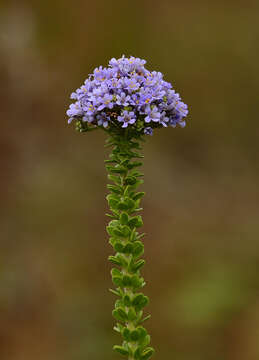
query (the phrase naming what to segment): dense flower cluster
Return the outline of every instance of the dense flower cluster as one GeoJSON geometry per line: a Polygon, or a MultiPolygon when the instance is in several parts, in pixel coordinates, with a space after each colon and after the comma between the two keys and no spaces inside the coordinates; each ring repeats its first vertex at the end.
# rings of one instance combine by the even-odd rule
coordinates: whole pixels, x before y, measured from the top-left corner
{"type": "Polygon", "coordinates": [[[121,59],[110,59],[109,68],[97,67],[81,87],[71,94],[71,98],[75,100],[75,103],[71,104],[67,112],[69,117],[68,124],[75,120],[82,128],[87,129],[93,127],[102,127],[106,129],[116,127],[125,128],[129,127],[148,135],[152,135],[154,128],[171,126],[175,127],[178,123],[181,127],[185,127],[185,123],[184,119],[188,113],[187,105],[182,102],[180,96],[173,89],[171,84],[163,80],[163,74],[155,71],[151,72],[144,67],[146,61],[138,58],[133,57],[127,58],[123,56],[121,59]]]}

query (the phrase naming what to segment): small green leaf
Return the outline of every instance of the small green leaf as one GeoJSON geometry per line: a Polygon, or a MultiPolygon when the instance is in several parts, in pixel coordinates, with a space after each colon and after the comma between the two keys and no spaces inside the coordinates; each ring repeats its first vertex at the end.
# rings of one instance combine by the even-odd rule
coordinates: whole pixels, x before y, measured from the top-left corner
{"type": "Polygon", "coordinates": [[[117,164],[118,165],[113,166],[109,166],[107,165],[106,167],[109,172],[116,174],[122,174],[122,175],[127,173],[127,168],[124,167],[117,164]]]}
{"type": "Polygon", "coordinates": [[[122,230],[118,227],[114,227],[112,231],[114,235],[118,236],[119,237],[124,237],[124,234],[122,230]]]}
{"type": "MultiPolygon", "coordinates": [[[[105,215],[112,219],[118,219],[118,216],[116,215],[114,215],[107,213],[105,215]]],[[[112,211],[112,210],[111,209],[111,211],[112,211]]]]}
{"type": "Polygon", "coordinates": [[[119,252],[123,252],[124,248],[124,245],[122,243],[118,242],[117,241],[114,245],[114,247],[115,251],[119,252]]]}
{"type": "Polygon", "coordinates": [[[118,220],[111,220],[108,225],[112,227],[116,227],[116,226],[120,225],[120,224],[118,220]]]}
{"type": "Polygon", "coordinates": [[[127,287],[131,286],[132,282],[131,277],[127,275],[124,275],[122,279],[122,284],[126,287],[127,287]]]}
{"type": "MultiPolygon", "coordinates": [[[[143,184],[145,182],[142,180],[138,180],[135,185],[135,187],[136,187],[143,184]]],[[[145,174],[141,174],[138,176],[142,176],[145,174]]]]}
{"type": "Polygon", "coordinates": [[[117,239],[113,237],[111,237],[109,238],[109,242],[114,248],[114,246],[117,241],[117,239]]]}
{"type": "Polygon", "coordinates": [[[124,253],[128,254],[132,253],[133,249],[133,244],[131,243],[127,243],[124,248],[123,251],[124,253]]]}
{"type": "Polygon", "coordinates": [[[135,298],[132,303],[135,307],[136,306],[137,311],[138,310],[140,310],[144,307],[149,303],[149,298],[147,296],[141,295],[143,296],[139,299],[137,299],[135,298]],[[134,300],[136,300],[136,303],[134,303],[134,300]]]}
{"type": "Polygon", "coordinates": [[[129,329],[125,327],[122,332],[122,335],[126,341],[130,341],[130,330],[129,329]]]}
{"type": "Polygon", "coordinates": [[[137,330],[133,330],[132,332],[131,330],[130,337],[132,341],[137,341],[139,338],[139,334],[137,330]]]}
{"type": "Polygon", "coordinates": [[[113,181],[115,184],[120,185],[121,184],[121,180],[119,176],[111,175],[109,174],[108,176],[109,180],[113,181]]]}
{"type": "Polygon", "coordinates": [[[128,210],[128,204],[124,201],[122,201],[118,203],[118,209],[121,210],[128,210]]]}
{"type": "MultiPolygon", "coordinates": [[[[135,207],[134,212],[139,212],[143,210],[143,208],[136,208],[135,207]]],[[[116,214],[117,214],[117,211],[111,210],[116,214]]]]}
{"type": "Polygon", "coordinates": [[[121,296],[120,292],[116,290],[112,289],[109,289],[110,292],[117,296],[121,296]]]}
{"type": "Polygon", "coordinates": [[[128,223],[129,217],[128,219],[128,214],[124,212],[122,212],[120,216],[120,221],[122,225],[127,225],[128,223]]]}
{"type": "Polygon", "coordinates": [[[132,217],[129,221],[129,226],[132,228],[136,227],[140,227],[144,224],[143,223],[141,216],[136,216],[132,217]]]}
{"type": "Polygon", "coordinates": [[[112,282],[117,286],[123,286],[122,278],[118,276],[113,276],[112,278],[112,282]]]}
{"type": "Polygon", "coordinates": [[[129,159],[126,159],[122,161],[120,165],[123,166],[127,166],[129,162],[129,159]]]}
{"type": "Polygon", "coordinates": [[[120,187],[115,185],[108,184],[107,187],[110,191],[116,194],[121,194],[122,192],[120,187]]]}
{"type": "Polygon", "coordinates": [[[141,359],[140,357],[141,360],[146,360],[150,358],[154,353],[154,349],[150,347],[149,347],[143,351],[141,355],[141,359]]]}
{"type": "Polygon", "coordinates": [[[146,335],[145,337],[141,342],[142,347],[145,347],[150,344],[151,339],[149,335],[146,335]]]}
{"type": "Polygon", "coordinates": [[[129,239],[132,243],[133,242],[136,240],[137,240],[137,234],[138,234],[134,228],[131,232],[129,239]]]}
{"type": "Polygon", "coordinates": [[[129,227],[127,225],[123,225],[121,229],[122,229],[123,235],[124,237],[128,237],[129,236],[131,231],[129,227]]]}
{"type": "Polygon", "coordinates": [[[135,275],[134,276],[133,275],[131,279],[132,285],[133,287],[137,289],[142,287],[143,282],[144,282],[143,278],[138,277],[140,276],[135,275]]]}
{"type": "Polygon", "coordinates": [[[133,163],[129,163],[127,166],[128,169],[132,169],[137,167],[142,166],[142,162],[131,162],[133,163]]]}
{"type": "Polygon", "coordinates": [[[131,156],[137,158],[143,158],[144,156],[137,153],[138,152],[132,152],[131,150],[131,156]]]}
{"type": "Polygon", "coordinates": [[[137,240],[139,240],[143,238],[146,234],[147,233],[138,234],[137,232],[137,240]]]}
{"type": "Polygon", "coordinates": [[[137,317],[135,309],[132,307],[131,306],[128,312],[128,318],[130,321],[134,321],[137,317]]]}
{"type": "Polygon", "coordinates": [[[119,265],[123,265],[121,263],[121,259],[120,261],[117,257],[113,256],[109,256],[108,259],[108,260],[114,264],[119,265]]]}
{"type": "Polygon", "coordinates": [[[130,210],[134,208],[135,206],[135,201],[129,198],[125,198],[124,201],[119,202],[117,206],[118,209],[121,210],[130,210]]]}
{"type": "Polygon", "coordinates": [[[114,199],[109,199],[108,202],[108,204],[111,209],[117,209],[118,207],[119,201],[114,199]]]}
{"type": "Polygon", "coordinates": [[[138,294],[133,298],[132,305],[137,306],[142,302],[144,297],[145,297],[144,294],[140,293],[141,294],[138,294]]]}
{"type": "Polygon", "coordinates": [[[115,318],[120,321],[124,321],[128,319],[128,317],[125,311],[121,308],[118,308],[114,309],[112,313],[115,318]]]}
{"type": "Polygon", "coordinates": [[[129,351],[123,347],[121,346],[116,345],[112,347],[114,348],[113,349],[122,355],[129,355],[129,351]]]}
{"type": "Polygon", "coordinates": [[[111,236],[113,235],[113,227],[111,226],[107,226],[106,229],[107,233],[111,236]]]}
{"type": "Polygon", "coordinates": [[[123,329],[124,328],[122,324],[118,323],[117,322],[116,326],[113,327],[114,330],[119,333],[122,333],[123,329]]]}
{"type": "Polygon", "coordinates": [[[124,305],[128,307],[131,306],[131,301],[130,296],[126,294],[123,298],[123,301],[124,305]]]}
{"type": "Polygon", "coordinates": [[[131,111],[132,109],[132,107],[130,106],[126,106],[125,105],[124,110],[131,111]]]}
{"type": "Polygon", "coordinates": [[[127,197],[129,194],[130,187],[131,186],[127,185],[124,190],[124,194],[123,192],[124,197],[127,197]]]}
{"type": "Polygon", "coordinates": [[[135,350],[134,355],[134,359],[140,359],[141,348],[139,347],[135,350]]]}
{"type": "Polygon", "coordinates": [[[140,171],[135,171],[130,174],[133,176],[140,177],[144,176],[144,174],[139,172],[140,171]]]}
{"type": "Polygon", "coordinates": [[[128,260],[126,260],[124,256],[119,254],[116,254],[116,258],[120,261],[121,265],[122,266],[127,267],[128,265],[128,260]]]}
{"type": "Polygon", "coordinates": [[[138,241],[134,242],[134,244],[133,255],[137,257],[141,256],[144,252],[144,246],[142,242],[138,241]]]}
{"type": "Polygon", "coordinates": [[[118,298],[115,302],[115,309],[119,308],[123,308],[124,306],[124,305],[121,298],[119,300],[118,298]]]}
{"type": "Polygon", "coordinates": [[[120,271],[118,268],[112,268],[111,271],[111,275],[114,276],[121,276],[121,272],[120,271]]]}
{"type": "Polygon", "coordinates": [[[141,259],[136,262],[136,263],[131,265],[131,267],[132,271],[136,271],[140,269],[145,263],[145,260],[141,259]]]}
{"type": "Polygon", "coordinates": [[[109,159],[108,160],[104,160],[105,164],[111,164],[117,162],[115,160],[109,159]]]}
{"type": "Polygon", "coordinates": [[[145,338],[147,334],[147,330],[143,327],[141,326],[139,326],[138,325],[137,330],[139,334],[139,338],[140,340],[145,338]]]}
{"type": "Polygon", "coordinates": [[[145,194],[144,192],[138,192],[132,196],[132,199],[136,201],[137,200],[141,199],[145,194]]]}
{"type": "Polygon", "coordinates": [[[151,318],[151,315],[147,315],[147,316],[140,320],[139,323],[143,323],[151,318]]]}
{"type": "Polygon", "coordinates": [[[117,310],[121,318],[123,318],[125,320],[129,319],[128,318],[127,314],[122,308],[118,308],[115,310],[117,310]]]}
{"type": "Polygon", "coordinates": [[[113,236],[114,232],[114,230],[117,226],[118,228],[119,222],[118,220],[112,220],[112,222],[111,220],[106,228],[107,231],[110,236],[113,236]]]}
{"type": "Polygon", "coordinates": [[[150,299],[146,296],[142,294],[137,294],[139,295],[136,295],[132,302],[132,304],[137,308],[135,309],[140,310],[148,304],[149,300],[150,299]]]}
{"type": "Polygon", "coordinates": [[[128,185],[132,185],[136,184],[137,180],[136,177],[132,176],[129,176],[125,178],[125,184],[128,185]]]}

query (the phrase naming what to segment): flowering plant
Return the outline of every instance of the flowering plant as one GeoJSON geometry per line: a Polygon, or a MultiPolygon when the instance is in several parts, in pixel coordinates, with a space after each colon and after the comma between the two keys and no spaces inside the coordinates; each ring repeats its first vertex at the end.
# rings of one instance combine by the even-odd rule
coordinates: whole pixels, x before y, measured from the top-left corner
{"type": "Polygon", "coordinates": [[[127,356],[129,360],[145,360],[150,358],[154,352],[153,348],[148,346],[150,342],[150,337],[142,324],[151,316],[143,316],[143,309],[150,300],[139,290],[146,285],[140,271],[145,262],[141,257],[144,251],[142,239],[144,235],[136,230],[143,225],[140,213],[140,202],[145,193],[137,191],[138,186],[143,183],[142,174],[136,169],[143,164],[138,160],[143,157],[140,153],[141,148],[140,142],[144,140],[144,135],[153,135],[153,129],[178,125],[185,127],[185,118],[188,113],[187,105],[182,102],[180,96],[173,89],[171,84],[163,80],[163,75],[159,72],[150,72],[145,67],[145,60],[133,57],[127,58],[123,57],[119,59],[111,59],[108,68],[97,67],[81,87],[71,94],[71,98],[75,100],[68,110],[69,123],[74,122],[78,131],[85,132],[102,128],[108,135],[107,146],[112,147],[112,151],[106,163],[109,179],[113,184],[106,185],[111,192],[106,196],[111,213],[107,214],[111,219],[107,227],[107,232],[110,237],[109,241],[116,253],[108,258],[116,267],[111,269],[112,280],[116,288],[109,290],[118,297],[112,314],[118,322],[114,329],[122,335],[123,339],[122,346],[115,345],[114,349],[121,354],[127,356]]]}

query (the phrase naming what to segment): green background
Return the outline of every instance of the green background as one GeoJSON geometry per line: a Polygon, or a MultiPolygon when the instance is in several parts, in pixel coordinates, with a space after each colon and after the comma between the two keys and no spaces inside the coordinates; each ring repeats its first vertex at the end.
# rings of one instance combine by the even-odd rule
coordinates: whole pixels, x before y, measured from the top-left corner
{"type": "Polygon", "coordinates": [[[153,315],[147,324],[156,352],[154,359],[193,360],[259,360],[259,191],[258,142],[259,32],[259,2],[255,1],[100,1],[8,1],[0,3],[0,110],[1,120],[0,143],[0,360],[113,360],[121,358],[110,347],[121,340],[112,329],[114,323],[111,314],[115,297],[106,290],[112,286],[107,258],[112,252],[105,232],[106,192],[106,174],[103,161],[108,154],[104,147],[105,136],[102,132],[79,134],[66,124],[65,111],[70,102],[69,96],[99,64],[106,65],[110,58],[131,55],[147,59],[147,68],[161,71],[180,93],[190,109],[187,128],[157,130],[153,137],[148,137],[144,149],[145,197],[143,203],[146,265],[143,272],[147,285],[144,292],[152,299],[146,311],[153,315]]]}

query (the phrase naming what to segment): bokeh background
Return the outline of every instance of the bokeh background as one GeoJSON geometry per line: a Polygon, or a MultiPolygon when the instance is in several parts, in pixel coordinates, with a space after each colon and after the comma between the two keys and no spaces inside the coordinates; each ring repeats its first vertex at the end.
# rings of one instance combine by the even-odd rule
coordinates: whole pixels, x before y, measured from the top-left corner
{"type": "Polygon", "coordinates": [[[26,1],[18,0],[0,2],[0,108],[1,120],[0,143],[0,193],[1,197],[0,232],[0,360],[113,360],[121,358],[110,347],[121,340],[112,329],[114,323],[111,312],[115,298],[107,290],[111,287],[110,268],[107,258],[112,252],[105,232],[106,192],[106,175],[103,162],[108,153],[104,148],[105,135],[101,132],[80,135],[66,124],[65,111],[70,102],[70,93],[79,87],[94,67],[123,54],[144,58],[148,61],[147,68],[164,72],[166,80],[172,82],[190,108],[188,126],[184,129],[163,129],[147,140],[144,150],[145,192],[144,206],[145,256],[147,263],[143,272],[147,285],[144,292],[152,298],[147,310],[153,316],[146,325],[152,335],[152,344],[156,349],[155,359],[196,360],[259,360],[259,169],[258,165],[259,135],[258,117],[259,59],[259,1],[222,1],[86,1],[51,0],[26,1]]]}

